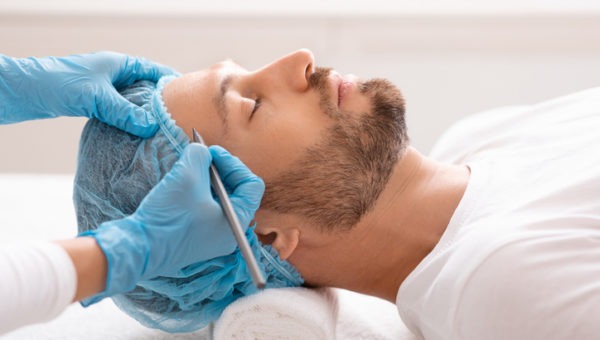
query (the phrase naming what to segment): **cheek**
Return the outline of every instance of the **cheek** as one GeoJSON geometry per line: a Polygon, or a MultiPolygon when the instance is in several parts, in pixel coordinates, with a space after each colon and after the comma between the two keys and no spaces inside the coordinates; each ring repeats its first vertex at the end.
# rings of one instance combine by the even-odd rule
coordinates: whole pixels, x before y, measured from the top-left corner
{"type": "Polygon", "coordinates": [[[224,147],[242,160],[251,170],[266,181],[272,179],[291,167],[297,160],[303,156],[307,149],[315,144],[326,130],[327,126],[331,123],[325,115],[317,111],[312,107],[304,107],[300,104],[293,107],[274,106],[280,108],[276,110],[270,110],[265,112],[249,125],[247,129],[230,130],[229,134],[224,140],[224,147]]]}
{"type": "Polygon", "coordinates": [[[230,139],[228,141],[230,145],[230,151],[239,158],[256,174],[265,180],[271,179],[283,171],[291,162],[293,158],[288,151],[294,148],[289,145],[288,141],[278,142],[263,135],[257,136],[249,136],[242,141],[235,142],[230,139]]]}

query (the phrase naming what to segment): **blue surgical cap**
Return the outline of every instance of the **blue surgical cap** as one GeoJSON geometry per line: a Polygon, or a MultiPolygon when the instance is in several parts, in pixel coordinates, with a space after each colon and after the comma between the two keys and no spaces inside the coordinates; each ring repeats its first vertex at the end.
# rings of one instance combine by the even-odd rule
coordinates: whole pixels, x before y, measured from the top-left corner
{"type": "MultiPolygon", "coordinates": [[[[109,220],[120,219],[133,213],[145,196],[171,168],[189,141],[187,137],[167,112],[161,97],[163,86],[174,77],[164,77],[157,83],[142,81],[122,90],[121,94],[130,101],[152,113],[159,123],[160,129],[153,138],[145,139],[134,136],[93,119],[87,123],[82,133],[74,186],[74,200],[77,217],[79,232],[90,230],[109,220]]],[[[177,277],[160,277],[140,282],[132,292],[112,297],[117,306],[144,325],[170,332],[190,332],[204,327],[218,318],[226,307],[238,298],[257,292],[240,251],[236,249],[232,254],[193,264],[182,269],[177,277]]],[[[261,245],[252,227],[245,233],[267,281],[267,288],[299,286],[304,282],[297,270],[288,261],[282,261],[273,247],[261,245]]]]}

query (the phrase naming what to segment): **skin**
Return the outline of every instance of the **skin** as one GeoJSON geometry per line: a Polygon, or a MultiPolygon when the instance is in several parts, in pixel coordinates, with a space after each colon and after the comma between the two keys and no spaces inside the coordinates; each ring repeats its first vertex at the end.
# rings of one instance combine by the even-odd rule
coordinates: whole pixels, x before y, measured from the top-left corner
{"type": "Polygon", "coordinates": [[[108,263],[105,256],[100,247],[94,239],[90,237],[80,237],[80,238],[58,241],[55,242],[64,249],[72,260],[77,276],[77,287],[73,302],[78,301],[105,290],[108,263]]]}
{"type": "MultiPolygon", "coordinates": [[[[290,261],[302,274],[308,285],[339,287],[379,297],[394,303],[398,289],[406,277],[438,243],[466,189],[470,173],[467,167],[442,164],[427,158],[409,146],[399,157],[390,179],[372,209],[351,230],[326,232],[301,216],[277,213],[263,209],[256,212],[257,233],[263,242],[272,244],[282,258],[290,261]]],[[[164,89],[163,99],[168,110],[177,123],[191,137],[191,127],[198,129],[207,143],[221,145],[237,156],[254,172],[267,182],[290,166],[307,149],[322,139],[326,129],[334,123],[319,103],[319,94],[308,86],[308,79],[314,68],[314,57],[309,50],[300,50],[281,58],[256,71],[248,71],[230,61],[219,63],[207,69],[185,75],[169,83],[164,89]],[[230,86],[225,95],[225,109],[229,112],[225,120],[219,112],[223,112],[214,99],[220,92],[220,80],[232,75],[230,86]],[[252,114],[256,98],[260,98],[260,107],[252,114]]],[[[332,102],[349,118],[370,110],[370,99],[358,91],[357,78],[331,72],[328,89],[332,102]]]]}
{"type": "MultiPolygon", "coordinates": [[[[256,174],[267,180],[288,168],[293,161],[305,150],[321,138],[324,132],[333,122],[319,107],[319,93],[309,90],[308,77],[313,72],[314,58],[311,52],[306,50],[299,50],[251,73],[232,61],[224,61],[204,70],[187,74],[170,82],[163,91],[163,99],[168,110],[177,123],[191,139],[191,127],[196,128],[209,145],[219,144],[237,156],[256,174]],[[230,88],[226,95],[226,108],[229,112],[226,127],[213,99],[219,91],[219,81],[228,75],[233,75],[230,88]],[[260,108],[252,115],[252,111],[256,98],[261,98],[260,108]]],[[[369,103],[365,96],[348,96],[339,106],[348,110],[348,115],[368,108],[369,103]]],[[[330,92],[337,91],[336,81],[342,77],[337,74],[331,74],[330,92]]],[[[353,88],[354,93],[359,91],[353,88]]]]}

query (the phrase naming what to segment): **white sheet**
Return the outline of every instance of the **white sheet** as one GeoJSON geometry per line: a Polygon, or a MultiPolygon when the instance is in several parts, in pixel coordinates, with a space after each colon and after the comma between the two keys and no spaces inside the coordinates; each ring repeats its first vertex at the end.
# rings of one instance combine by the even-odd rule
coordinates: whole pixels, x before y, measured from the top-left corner
{"type": "MultiPolygon", "coordinates": [[[[32,239],[48,240],[72,237],[76,234],[76,222],[72,205],[72,176],[64,175],[12,175],[2,174],[0,178],[0,243],[13,240],[32,239]]],[[[153,339],[210,339],[209,329],[187,334],[169,334],[156,330],[145,328],[119,310],[111,300],[107,299],[89,308],[84,309],[77,304],[72,305],[60,316],[49,323],[29,326],[0,337],[1,340],[32,339],[84,339],[88,340],[103,339],[134,339],[138,340],[153,339]]],[[[398,317],[395,305],[385,301],[341,290],[336,290],[338,294],[339,312],[338,311],[337,339],[389,339],[412,340],[416,339],[406,328],[398,317]]]]}

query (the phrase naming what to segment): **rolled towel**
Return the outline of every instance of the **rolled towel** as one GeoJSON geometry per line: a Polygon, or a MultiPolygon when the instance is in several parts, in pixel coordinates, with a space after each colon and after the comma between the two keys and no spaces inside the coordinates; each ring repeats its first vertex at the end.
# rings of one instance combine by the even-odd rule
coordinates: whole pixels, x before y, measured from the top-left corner
{"type": "Polygon", "coordinates": [[[337,297],[339,311],[336,329],[336,339],[340,340],[353,339],[384,340],[417,340],[418,338],[410,332],[399,317],[396,305],[387,301],[374,297],[336,288],[331,290],[337,297]]]}
{"type": "Polygon", "coordinates": [[[229,305],[215,324],[213,336],[213,340],[251,339],[335,339],[335,331],[337,319],[338,306],[336,294],[329,288],[312,289],[298,287],[292,288],[268,289],[253,295],[244,297],[229,305]]]}

